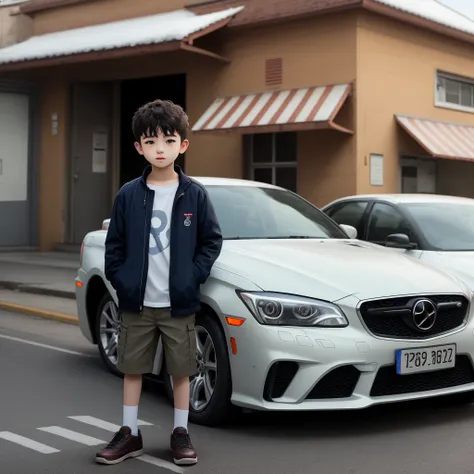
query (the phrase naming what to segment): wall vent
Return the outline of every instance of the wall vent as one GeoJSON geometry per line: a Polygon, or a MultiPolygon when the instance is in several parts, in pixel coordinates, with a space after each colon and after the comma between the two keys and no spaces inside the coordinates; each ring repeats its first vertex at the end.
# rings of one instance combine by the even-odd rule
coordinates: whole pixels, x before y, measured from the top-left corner
{"type": "Polygon", "coordinates": [[[267,59],[265,65],[265,82],[267,86],[271,86],[280,85],[282,82],[282,77],[283,73],[282,68],[282,58],[274,58],[270,59],[267,59]]]}

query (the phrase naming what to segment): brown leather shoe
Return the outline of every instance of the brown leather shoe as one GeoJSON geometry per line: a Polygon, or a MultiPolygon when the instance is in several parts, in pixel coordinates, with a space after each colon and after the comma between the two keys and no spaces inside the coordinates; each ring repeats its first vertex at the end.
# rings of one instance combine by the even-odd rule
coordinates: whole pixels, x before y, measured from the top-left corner
{"type": "Polygon", "coordinates": [[[178,465],[193,465],[197,463],[197,456],[195,451],[192,445],[190,437],[186,429],[179,427],[174,430],[171,436],[170,445],[174,462],[178,465]]]}
{"type": "Polygon", "coordinates": [[[96,462],[102,464],[117,464],[131,457],[137,457],[143,454],[143,443],[141,433],[139,430],[137,436],[132,436],[130,427],[124,426],[115,434],[111,442],[103,449],[96,454],[96,462]]]}

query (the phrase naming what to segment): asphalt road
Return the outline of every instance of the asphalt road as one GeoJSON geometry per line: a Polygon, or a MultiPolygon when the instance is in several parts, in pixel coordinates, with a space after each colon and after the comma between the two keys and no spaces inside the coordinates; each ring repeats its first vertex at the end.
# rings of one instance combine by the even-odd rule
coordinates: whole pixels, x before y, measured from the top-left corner
{"type": "Polygon", "coordinates": [[[357,413],[270,414],[244,415],[236,425],[221,430],[189,425],[200,460],[196,467],[179,468],[170,463],[168,448],[173,413],[160,386],[154,383],[146,383],[138,417],[147,424],[141,427],[144,437],[146,456],[114,466],[99,466],[94,463],[94,454],[103,442],[109,441],[112,434],[110,424],[121,425],[122,407],[122,380],[105,372],[95,350],[83,338],[77,327],[15,314],[0,312],[0,470],[2,474],[95,474],[105,472],[120,474],[168,474],[172,472],[190,472],[198,474],[361,474],[461,474],[474,473],[474,407],[441,403],[422,403],[379,408],[357,413]]]}

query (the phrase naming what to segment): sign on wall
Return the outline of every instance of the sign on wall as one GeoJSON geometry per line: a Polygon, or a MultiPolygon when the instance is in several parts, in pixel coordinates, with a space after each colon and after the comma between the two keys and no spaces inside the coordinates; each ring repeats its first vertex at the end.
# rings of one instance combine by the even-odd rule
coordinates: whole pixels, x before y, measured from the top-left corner
{"type": "Polygon", "coordinates": [[[370,184],[373,186],[384,186],[384,176],[383,159],[383,155],[377,154],[370,154],[370,184]]]}
{"type": "Polygon", "coordinates": [[[0,93],[0,202],[19,201],[26,201],[28,197],[28,168],[29,134],[29,98],[26,94],[8,93],[0,93]]]}

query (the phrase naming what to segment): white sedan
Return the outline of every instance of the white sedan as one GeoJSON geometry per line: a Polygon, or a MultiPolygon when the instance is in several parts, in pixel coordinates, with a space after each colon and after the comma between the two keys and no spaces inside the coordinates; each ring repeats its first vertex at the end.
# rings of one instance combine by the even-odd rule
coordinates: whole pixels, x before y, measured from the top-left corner
{"type": "MultiPolygon", "coordinates": [[[[457,278],[377,245],[351,239],[340,226],[304,199],[284,189],[252,181],[212,178],[195,178],[205,186],[215,207],[224,237],[223,249],[206,284],[201,287],[202,310],[196,317],[198,373],[191,381],[190,420],[196,424],[221,424],[237,409],[277,411],[293,410],[359,409],[378,404],[460,393],[471,394],[474,390],[474,314],[471,291],[457,278]]],[[[78,314],[82,333],[93,344],[97,344],[106,366],[115,373],[119,317],[115,292],[104,276],[104,243],[107,230],[98,230],[85,236],[76,283],[78,314]]],[[[162,377],[170,397],[172,390],[163,359],[160,341],[153,375],[162,377]]],[[[356,230],[346,227],[348,234],[356,230]]]]}
{"type": "Polygon", "coordinates": [[[463,280],[474,291],[474,199],[453,196],[418,194],[373,194],[348,196],[332,202],[321,209],[337,223],[350,225],[356,228],[358,239],[395,249],[409,257],[454,274],[463,280]]]}

